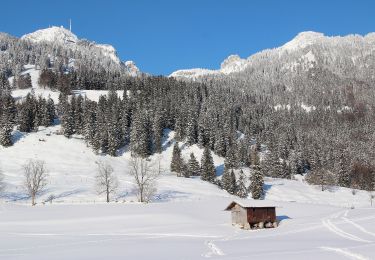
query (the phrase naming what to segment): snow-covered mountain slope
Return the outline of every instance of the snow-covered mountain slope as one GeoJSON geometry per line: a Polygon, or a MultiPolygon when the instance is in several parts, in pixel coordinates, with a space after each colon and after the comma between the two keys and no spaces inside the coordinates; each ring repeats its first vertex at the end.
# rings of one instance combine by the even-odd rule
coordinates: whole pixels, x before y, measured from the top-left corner
{"type": "Polygon", "coordinates": [[[323,33],[321,33],[310,31],[305,31],[307,32],[302,32],[298,34],[295,38],[285,44],[281,47],[279,48],[283,51],[292,51],[304,48],[310,45],[318,43],[319,41],[323,41],[328,37],[325,37],[323,33]]]}
{"type": "MultiPolygon", "coordinates": [[[[39,132],[26,134],[17,131],[13,134],[15,143],[13,147],[6,148],[0,147],[0,164],[6,180],[7,188],[5,195],[0,200],[26,203],[25,192],[21,189],[23,179],[22,166],[28,159],[38,159],[46,162],[50,177],[47,189],[41,196],[39,201],[45,201],[52,193],[62,202],[86,202],[101,201],[105,198],[97,194],[95,187],[96,161],[103,160],[109,162],[113,167],[120,180],[120,188],[116,196],[117,200],[136,200],[133,188],[132,179],[128,172],[128,161],[130,154],[125,147],[121,156],[115,157],[96,155],[79,136],[68,139],[59,134],[60,125],[48,128],[41,128],[39,132]]],[[[160,185],[158,194],[155,198],[156,201],[184,198],[189,200],[198,197],[202,198],[206,196],[230,196],[225,192],[213,185],[198,179],[191,179],[179,178],[169,173],[169,169],[172,153],[174,133],[165,131],[164,150],[161,160],[162,166],[166,173],[159,181],[160,185]]],[[[194,152],[199,159],[204,151],[195,146],[183,148],[183,155],[186,160],[189,158],[190,152],[194,152]]],[[[215,165],[222,167],[224,159],[214,155],[215,165]]],[[[150,158],[157,164],[159,157],[156,155],[150,158]]]]}
{"type": "Polygon", "coordinates": [[[71,50],[80,49],[86,49],[87,54],[91,52],[91,56],[101,59],[101,57],[109,58],[113,62],[119,66],[121,66],[128,70],[130,75],[135,76],[139,75],[141,73],[133,61],[121,62],[117,54],[116,49],[112,45],[106,44],[98,44],[94,42],[88,42],[88,41],[79,39],[75,34],[61,26],[61,27],[52,26],[51,28],[41,29],[36,31],[25,35],[21,37],[21,40],[29,41],[35,44],[45,43],[48,44],[60,45],[62,48],[73,49],[71,50]]]}
{"type": "Polygon", "coordinates": [[[54,26],[52,27],[38,30],[34,32],[25,35],[21,37],[21,39],[26,40],[27,40],[38,43],[43,42],[47,42],[52,43],[50,42],[61,44],[75,44],[79,41],[77,36],[70,31],[61,26],[62,27],[58,27],[54,26]]]}
{"type": "MultiPolygon", "coordinates": [[[[105,44],[96,44],[96,47],[98,47],[103,50],[102,51],[105,56],[109,57],[114,61],[117,63],[120,63],[120,60],[117,55],[116,52],[115,48],[111,45],[105,44]]],[[[126,66],[126,63],[125,64],[126,66]]]]}
{"type": "MultiPolygon", "coordinates": [[[[21,166],[29,159],[45,160],[50,175],[47,190],[37,198],[39,202],[44,201],[52,194],[57,198],[56,202],[86,202],[101,201],[105,198],[97,194],[95,188],[96,162],[100,160],[108,161],[113,167],[120,180],[120,189],[115,197],[119,200],[135,200],[133,189],[133,180],[127,171],[130,154],[125,147],[119,157],[96,155],[79,135],[69,139],[59,134],[60,125],[47,128],[40,128],[39,132],[26,134],[15,131],[13,135],[15,144],[7,148],[0,147],[0,163],[7,185],[7,190],[1,200],[10,202],[27,203],[29,199],[22,188],[23,175],[21,166]]],[[[369,196],[367,192],[359,191],[354,197],[350,189],[342,188],[333,188],[329,191],[322,192],[318,187],[309,186],[301,180],[288,180],[266,179],[266,199],[277,201],[293,201],[316,204],[325,204],[348,207],[353,206],[365,206],[369,204],[369,196]]],[[[174,132],[164,131],[163,154],[151,156],[151,160],[156,163],[160,161],[165,173],[159,181],[158,191],[155,201],[165,201],[201,199],[207,197],[234,198],[216,186],[196,178],[178,178],[169,171],[172,154],[174,132]]],[[[195,145],[191,146],[180,143],[183,157],[187,161],[192,151],[199,161],[204,151],[195,145]]],[[[218,174],[222,174],[224,159],[213,154],[214,161],[218,174]]],[[[250,173],[245,168],[245,174],[250,173]]]]}
{"type": "Polygon", "coordinates": [[[319,63],[337,62],[341,56],[348,56],[356,66],[366,61],[366,56],[372,53],[375,49],[375,33],[370,33],[364,36],[358,35],[336,36],[330,37],[318,32],[308,31],[299,33],[295,38],[280,47],[272,49],[268,49],[252,55],[246,59],[242,59],[237,55],[231,55],[222,62],[220,69],[216,70],[198,69],[194,69],[178,70],[169,75],[172,77],[197,79],[202,76],[213,75],[225,75],[242,72],[250,68],[257,69],[257,65],[261,63],[276,64],[281,63],[286,71],[295,71],[296,68],[302,67],[302,69],[307,70],[313,67],[319,63]],[[326,56],[319,60],[315,56],[326,56]]]}
{"type": "Polygon", "coordinates": [[[237,55],[230,55],[229,57],[224,60],[221,64],[221,68],[219,70],[199,69],[200,68],[195,69],[179,70],[174,72],[169,76],[172,77],[179,78],[183,77],[190,78],[196,78],[201,76],[210,75],[226,74],[225,75],[235,72],[242,71],[247,66],[246,59],[242,59],[237,55]]]}

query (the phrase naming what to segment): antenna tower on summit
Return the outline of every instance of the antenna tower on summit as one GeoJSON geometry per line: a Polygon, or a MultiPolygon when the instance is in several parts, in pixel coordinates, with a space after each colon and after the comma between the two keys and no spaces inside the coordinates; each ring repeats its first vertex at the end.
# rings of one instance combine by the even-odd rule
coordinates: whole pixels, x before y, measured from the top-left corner
{"type": "Polygon", "coordinates": [[[72,30],[72,23],[70,18],[69,20],[69,27],[70,33],[72,30]]]}

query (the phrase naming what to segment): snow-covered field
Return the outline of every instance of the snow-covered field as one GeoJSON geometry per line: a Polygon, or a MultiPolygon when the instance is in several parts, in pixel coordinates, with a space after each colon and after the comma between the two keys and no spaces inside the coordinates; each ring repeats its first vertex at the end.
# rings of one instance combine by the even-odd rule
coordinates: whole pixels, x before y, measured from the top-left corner
{"type": "MultiPolygon", "coordinates": [[[[131,177],[127,173],[129,153],[125,149],[118,158],[97,155],[78,137],[69,139],[57,134],[59,125],[28,134],[15,133],[15,146],[0,149],[0,162],[7,184],[7,191],[0,201],[0,259],[203,259],[208,257],[220,259],[375,259],[375,208],[371,208],[368,193],[359,191],[354,196],[349,189],[337,188],[322,192],[318,187],[309,186],[301,180],[266,179],[266,199],[268,203],[276,205],[280,226],[275,229],[245,231],[231,226],[230,213],[223,210],[234,198],[213,185],[196,178],[179,178],[168,172],[173,144],[173,132],[167,132],[160,162],[165,171],[158,181],[158,191],[152,204],[137,204],[131,177]],[[45,192],[37,198],[38,206],[30,207],[30,200],[22,189],[22,165],[30,158],[45,160],[49,173],[49,183],[45,192]],[[106,160],[112,164],[120,181],[119,191],[114,198],[117,202],[106,204],[103,196],[96,194],[94,178],[98,160],[106,160]],[[52,193],[56,198],[53,203],[42,204],[52,193]]],[[[197,147],[182,146],[185,159],[192,150],[199,159],[203,152],[197,147]]],[[[221,170],[223,162],[222,158],[214,156],[215,165],[221,170]]]]}
{"type": "Polygon", "coordinates": [[[278,202],[277,213],[282,224],[276,229],[246,231],[230,226],[230,214],[222,209],[230,202],[230,198],[212,197],[198,200],[172,201],[164,203],[138,204],[79,204],[49,205],[32,207],[23,205],[7,204],[1,206],[0,217],[0,258],[7,259],[174,259],[296,259],[374,259],[375,251],[375,210],[368,208],[349,209],[330,206],[298,203],[278,202]]]}

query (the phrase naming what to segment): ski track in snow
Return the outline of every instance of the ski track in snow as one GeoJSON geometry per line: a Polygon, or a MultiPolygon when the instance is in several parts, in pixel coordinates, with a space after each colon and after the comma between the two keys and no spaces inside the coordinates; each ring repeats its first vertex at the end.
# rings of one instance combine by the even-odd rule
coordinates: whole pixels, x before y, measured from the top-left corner
{"type": "Polygon", "coordinates": [[[360,242],[364,242],[369,243],[373,241],[366,240],[358,237],[352,234],[346,232],[342,230],[332,223],[331,220],[327,219],[326,220],[322,220],[323,225],[332,232],[344,238],[355,241],[360,242]]]}
{"type": "Polygon", "coordinates": [[[213,241],[206,241],[206,243],[205,243],[207,247],[208,247],[210,251],[202,256],[204,256],[204,257],[221,256],[225,255],[223,251],[215,244],[214,243],[213,241]]]}
{"type": "Polygon", "coordinates": [[[364,256],[357,253],[354,253],[346,249],[342,248],[324,247],[319,247],[322,249],[327,251],[331,251],[346,257],[350,259],[361,260],[369,260],[371,259],[364,256]]]}
{"type": "Polygon", "coordinates": [[[352,225],[362,232],[372,236],[375,237],[375,234],[371,232],[370,232],[360,225],[349,219],[345,217],[341,218],[346,222],[352,225]]]}
{"type": "MultiPolygon", "coordinates": [[[[343,212],[343,211],[338,212],[331,215],[327,218],[326,219],[322,219],[322,223],[324,227],[325,227],[332,232],[344,238],[355,241],[360,242],[370,243],[373,241],[371,241],[357,237],[357,236],[350,233],[344,231],[336,226],[331,220],[334,219],[338,219],[342,214],[346,217],[348,213],[347,209],[346,211],[343,212]]],[[[345,221],[344,217],[340,218],[345,221]]]]}

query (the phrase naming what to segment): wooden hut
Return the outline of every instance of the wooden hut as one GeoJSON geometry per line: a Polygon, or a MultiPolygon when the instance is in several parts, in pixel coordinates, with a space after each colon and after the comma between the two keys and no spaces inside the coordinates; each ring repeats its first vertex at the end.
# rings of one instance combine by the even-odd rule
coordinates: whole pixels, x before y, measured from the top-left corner
{"type": "Polygon", "coordinates": [[[270,206],[258,201],[240,202],[234,201],[229,204],[225,210],[231,211],[232,219],[232,225],[237,225],[245,229],[256,228],[264,228],[277,227],[276,208],[275,206],[270,206]]]}

